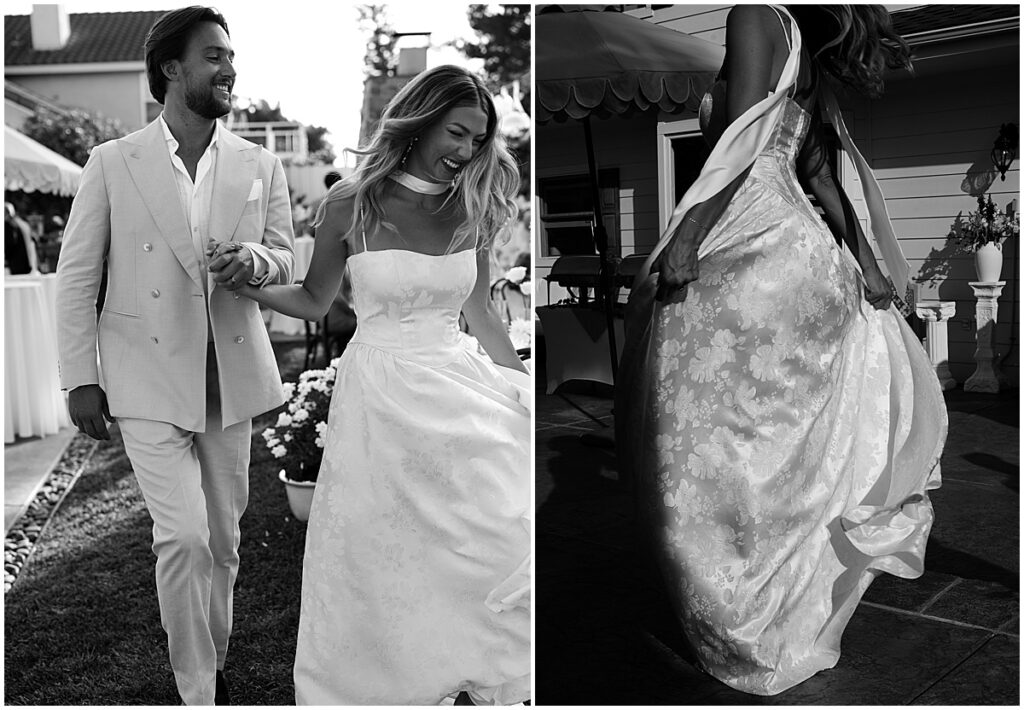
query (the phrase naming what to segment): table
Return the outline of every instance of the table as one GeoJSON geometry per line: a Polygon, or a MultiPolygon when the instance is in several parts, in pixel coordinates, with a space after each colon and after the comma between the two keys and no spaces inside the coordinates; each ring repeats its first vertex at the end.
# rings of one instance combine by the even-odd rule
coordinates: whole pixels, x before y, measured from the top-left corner
{"type": "MultiPolygon", "coordinates": [[[[312,259],[314,244],[314,237],[302,236],[295,239],[294,252],[294,265],[293,278],[295,282],[303,280],[307,273],[312,259]]],[[[291,335],[305,334],[305,321],[278,313],[271,310],[267,324],[268,330],[291,335]]]]}
{"type": "MultiPolygon", "coordinates": [[[[586,380],[614,385],[607,334],[607,321],[605,311],[592,306],[562,305],[537,307],[535,311],[544,334],[546,351],[547,394],[552,394],[561,383],[571,380],[586,380]]],[[[616,345],[620,358],[624,341],[623,322],[621,315],[614,319],[616,345]]]]}
{"type": "Polygon", "coordinates": [[[56,337],[55,300],[55,275],[36,275],[32,276],[5,277],[4,287],[5,335],[5,365],[4,442],[11,443],[18,437],[46,436],[57,433],[62,428],[70,425],[65,398],[60,389],[56,337]]]}

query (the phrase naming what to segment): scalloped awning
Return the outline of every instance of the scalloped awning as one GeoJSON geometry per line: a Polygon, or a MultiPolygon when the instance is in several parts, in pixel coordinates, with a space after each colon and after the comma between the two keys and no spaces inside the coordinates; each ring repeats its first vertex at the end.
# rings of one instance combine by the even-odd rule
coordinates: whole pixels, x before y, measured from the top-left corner
{"type": "Polygon", "coordinates": [[[646,110],[654,106],[671,113],[685,107],[695,111],[704,93],[711,84],[724,59],[724,47],[616,11],[601,11],[589,6],[548,6],[536,16],[536,65],[537,93],[536,120],[541,123],[568,118],[581,119],[592,114],[599,116],[618,115],[633,109],[646,110]]]}
{"type": "Polygon", "coordinates": [[[81,178],[82,168],[76,164],[42,145],[9,126],[4,126],[4,174],[5,190],[22,190],[26,192],[43,192],[72,197],[77,191],[81,178]]]}

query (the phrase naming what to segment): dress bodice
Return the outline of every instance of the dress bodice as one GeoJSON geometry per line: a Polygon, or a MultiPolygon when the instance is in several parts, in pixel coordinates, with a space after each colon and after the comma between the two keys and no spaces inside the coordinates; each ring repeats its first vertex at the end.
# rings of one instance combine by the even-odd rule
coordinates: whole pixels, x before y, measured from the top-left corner
{"type": "MultiPolygon", "coordinates": [[[[792,162],[798,154],[810,124],[808,112],[790,97],[784,99],[782,119],[775,127],[768,143],[762,153],[780,157],[792,162]]],[[[711,145],[715,144],[728,124],[724,109],[725,97],[725,81],[717,80],[703,97],[699,109],[699,123],[702,133],[711,145]]]]}
{"type": "MultiPolygon", "coordinates": [[[[783,101],[783,108],[780,119],[774,127],[767,143],[754,162],[750,175],[772,187],[792,204],[807,209],[811,209],[796,174],[795,163],[810,125],[810,114],[788,95],[783,101]]],[[[700,128],[705,137],[712,145],[719,139],[727,124],[724,108],[724,81],[717,81],[710,91],[703,97],[699,111],[700,128]]]]}
{"type": "Polygon", "coordinates": [[[440,255],[431,255],[400,249],[386,249],[375,251],[363,251],[350,256],[348,263],[352,282],[353,304],[357,317],[357,329],[351,342],[374,347],[423,364],[439,366],[452,362],[463,350],[459,321],[461,310],[474,285],[476,277],[475,251],[471,249],[440,255]]]}

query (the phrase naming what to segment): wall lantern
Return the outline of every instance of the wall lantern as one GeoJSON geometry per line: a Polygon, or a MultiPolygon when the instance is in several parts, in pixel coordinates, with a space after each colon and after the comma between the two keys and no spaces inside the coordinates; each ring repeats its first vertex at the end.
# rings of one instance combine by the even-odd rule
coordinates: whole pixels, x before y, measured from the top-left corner
{"type": "Polygon", "coordinates": [[[1019,134],[1017,124],[1010,123],[1001,125],[999,135],[990,154],[993,164],[1000,173],[1001,180],[1005,181],[1005,175],[1016,156],[1019,134]]]}

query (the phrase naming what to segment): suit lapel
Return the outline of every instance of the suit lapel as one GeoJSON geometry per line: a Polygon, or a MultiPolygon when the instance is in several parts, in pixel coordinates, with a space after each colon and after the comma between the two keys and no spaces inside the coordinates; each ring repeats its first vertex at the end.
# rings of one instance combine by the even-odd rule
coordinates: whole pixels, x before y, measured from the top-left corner
{"type": "Polygon", "coordinates": [[[210,218],[210,237],[218,241],[226,241],[232,239],[256,176],[258,165],[256,158],[261,148],[241,139],[222,127],[220,135],[210,218]]]}
{"type": "Polygon", "coordinates": [[[125,139],[120,142],[120,147],[132,179],[163,237],[182,266],[198,287],[203,288],[199,276],[199,266],[173,175],[173,169],[162,129],[158,121],[154,121],[131,140],[125,139]]]}

